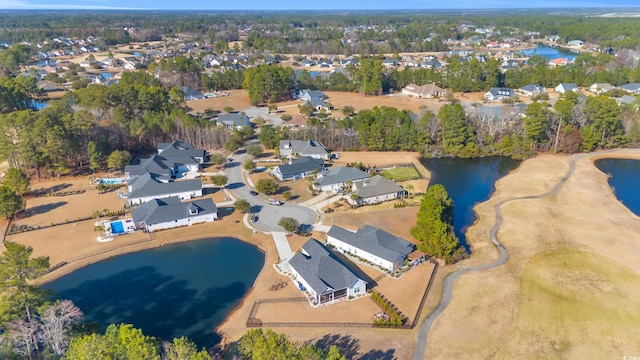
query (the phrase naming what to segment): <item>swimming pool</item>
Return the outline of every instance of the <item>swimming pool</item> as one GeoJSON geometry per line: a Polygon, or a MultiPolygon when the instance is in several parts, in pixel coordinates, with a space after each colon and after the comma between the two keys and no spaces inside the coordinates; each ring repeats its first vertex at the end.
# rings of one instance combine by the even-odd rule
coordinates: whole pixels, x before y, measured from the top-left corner
{"type": "Polygon", "coordinates": [[[125,233],[125,231],[124,226],[122,221],[116,221],[110,223],[111,233],[114,234],[121,234],[125,233]]]}
{"type": "Polygon", "coordinates": [[[98,180],[99,185],[100,184],[107,184],[111,185],[118,184],[122,184],[126,183],[126,178],[102,178],[98,180]]]}

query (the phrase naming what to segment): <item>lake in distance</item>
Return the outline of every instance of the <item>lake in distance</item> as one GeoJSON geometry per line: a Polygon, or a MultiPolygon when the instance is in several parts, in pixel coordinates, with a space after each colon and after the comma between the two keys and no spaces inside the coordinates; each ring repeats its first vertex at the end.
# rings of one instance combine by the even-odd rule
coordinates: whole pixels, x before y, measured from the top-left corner
{"type": "Polygon", "coordinates": [[[454,230],[464,247],[469,250],[465,235],[466,228],[475,222],[476,216],[473,210],[474,206],[489,199],[495,188],[495,182],[519,166],[520,161],[508,157],[495,156],[469,159],[455,158],[440,158],[422,159],[421,163],[431,172],[431,180],[430,185],[437,184],[443,184],[454,203],[454,230]]]}
{"type": "Polygon", "coordinates": [[[640,193],[639,189],[640,181],[640,160],[626,159],[620,159],[611,158],[598,160],[594,163],[598,169],[604,173],[611,175],[608,180],[609,185],[611,186],[618,200],[622,203],[634,213],[640,217],[640,193]]]}
{"type": "Polygon", "coordinates": [[[143,330],[144,334],[167,340],[186,335],[200,347],[211,347],[220,342],[220,336],[213,331],[237,305],[253,284],[264,263],[264,255],[254,246],[233,238],[217,238],[185,242],[119,256],[84,267],[42,286],[55,292],[57,298],[72,300],[85,314],[86,322],[95,322],[104,327],[111,323],[130,323],[143,330]]]}

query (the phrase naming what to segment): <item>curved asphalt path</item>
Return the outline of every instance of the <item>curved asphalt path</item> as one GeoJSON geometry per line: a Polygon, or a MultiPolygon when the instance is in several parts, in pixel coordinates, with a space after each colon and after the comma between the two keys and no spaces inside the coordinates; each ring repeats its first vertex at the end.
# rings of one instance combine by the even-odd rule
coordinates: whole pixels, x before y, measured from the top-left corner
{"type": "MultiPolygon", "coordinates": [[[[228,183],[227,187],[232,191],[237,198],[247,200],[252,206],[252,211],[258,220],[252,223],[257,228],[261,230],[281,232],[285,230],[277,224],[282,217],[290,217],[294,218],[302,225],[313,225],[317,219],[317,214],[315,210],[303,205],[291,204],[287,204],[278,206],[269,204],[267,200],[263,199],[260,195],[254,196],[249,193],[250,189],[245,183],[242,175],[243,171],[242,166],[247,157],[246,151],[243,149],[232,155],[233,161],[227,164],[226,173],[228,177],[228,183]]],[[[255,140],[248,142],[250,143],[255,142],[255,140]]]]}
{"type": "MultiPolygon", "coordinates": [[[[494,205],[494,210],[496,217],[496,221],[490,230],[490,238],[492,242],[496,247],[499,253],[498,259],[491,263],[458,270],[448,275],[444,281],[442,298],[440,302],[431,314],[429,314],[420,328],[414,353],[413,360],[423,360],[425,356],[426,347],[430,329],[434,322],[450,303],[452,299],[452,286],[456,279],[462,275],[472,272],[485,270],[502,265],[509,259],[509,254],[507,250],[499,241],[497,237],[497,233],[504,220],[501,209],[502,205],[514,201],[534,199],[540,199],[556,195],[566,182],[573,174],[575,170],[577,161],[589,156],[593,155],[593,153],[588,153],[575,156],[569,161],[569,170],[561,180],[550,190],[544,194],[507,199],[501,201],[494,205]]],[[[608,150],[600,153],[608,153],[616,150],[608,150]]]]}

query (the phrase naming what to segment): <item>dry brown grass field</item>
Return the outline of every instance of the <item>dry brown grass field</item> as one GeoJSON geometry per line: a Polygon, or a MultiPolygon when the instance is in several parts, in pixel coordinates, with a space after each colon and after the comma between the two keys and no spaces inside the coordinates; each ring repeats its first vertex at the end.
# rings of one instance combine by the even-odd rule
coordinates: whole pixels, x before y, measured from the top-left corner
{"type": "MultiPolygon", "coordinates": [[[[640,158],[638,151],[624,150],[606,155],[594,155],[578,162],[575,173],[557,195],[542,199],[518,200],[505,204],[502,208],[505,221],[497,235],[510,253],[511,259],[503,266],[462,276],[454,285],[453,301],[433,326],[426,352],[430,358],[587,358],[591,359],[618,358],[640,353],[640,346],[636,340],[640,333],[640,309],[637,305],[640,295],[640,219],[617,201],[606,181],[606,175],[596,169],[592,161],[599,157],[621,157],[640,158]]],[[[475,208],[481,218],[466,234],[475,254],[458,266],[465,266],[480,262],[489,262],[496,257],[495,247],[489,245],[488,232],[494,221],[493,205],[503,199],[542,194],[549,190],[567,171],[569,156],[540,156],[524,162],[518,170],[498,181],[496,194],[489,200],[475,208]]]]}

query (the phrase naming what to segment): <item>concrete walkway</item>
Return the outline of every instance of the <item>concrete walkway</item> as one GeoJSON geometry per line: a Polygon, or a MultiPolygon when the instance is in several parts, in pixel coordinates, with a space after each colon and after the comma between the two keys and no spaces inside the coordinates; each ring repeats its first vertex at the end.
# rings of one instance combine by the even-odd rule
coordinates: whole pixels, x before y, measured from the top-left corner
{"type": "Polygon", "coordinates": [[[280,269],[286,272],[289,272],[289,267],[288,262],[294,255],[289,244],[285,232],[277,232],[273,231],[271,233],[278,252],[279,256],[281,260],[279,264],[280,269]]]}
{"type": "Polygon", "coordinates": [[[314,197],[304,202],[304,204],[317,210],[321,209],[321,208],[330,204],[340,199],[342,197],[337,194],[331,191],[325,191],[314,197]]]}

